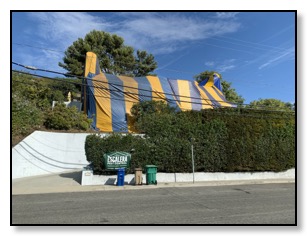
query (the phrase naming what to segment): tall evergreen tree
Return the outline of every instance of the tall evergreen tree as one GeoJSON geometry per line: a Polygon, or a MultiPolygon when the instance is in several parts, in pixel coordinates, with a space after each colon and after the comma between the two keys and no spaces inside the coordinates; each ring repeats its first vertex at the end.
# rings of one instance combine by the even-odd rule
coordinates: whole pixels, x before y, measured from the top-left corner
{"type": "Polygon", "coordinates": [[[158,67],[152,54],[149,54],[145,51],[137,51],[135,56],[133,48],[124,44],[124,39],[115,34],[112,34],[102,31],[93,30],[86,35],[84,39],[80,38],[75,41],[72,45],[67,48],[63,59],[63,63],[59,61],[59,65],[68,71],[68,74],[72,74],[82,76],[84,75],[85,56],[88,51],[94,52],[99,59],[100,67],[103,72],[117,75],[142,76],[148,75],[148,74],[158,67]]]}

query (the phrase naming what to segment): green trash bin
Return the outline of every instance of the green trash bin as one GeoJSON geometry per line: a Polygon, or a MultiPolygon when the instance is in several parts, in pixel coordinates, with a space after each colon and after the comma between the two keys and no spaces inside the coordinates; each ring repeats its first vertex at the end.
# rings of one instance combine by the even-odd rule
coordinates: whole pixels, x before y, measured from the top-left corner
{"type": "Polygon", "coordinates": [[[157,184],[156,176],[157,172],[157,166],[153,165],[147,165],[145,166],[146,172],[146,183],[147,185],[152,184],[157,184]]]}

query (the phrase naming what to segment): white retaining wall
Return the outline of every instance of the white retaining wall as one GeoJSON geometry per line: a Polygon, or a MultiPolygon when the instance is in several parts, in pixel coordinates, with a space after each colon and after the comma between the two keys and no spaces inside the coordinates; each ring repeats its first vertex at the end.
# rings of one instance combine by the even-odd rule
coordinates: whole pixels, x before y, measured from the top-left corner
{"type": "Polygon", "coordinates": [[[40,175],[55,173],[59,173],[70,170],[81,169],[89,164],[86,159],[84,147],[85,139],[88,133],[59,133],[51,132],[35,131],[18,144],[12,149],[12,179],[40,175]]]}

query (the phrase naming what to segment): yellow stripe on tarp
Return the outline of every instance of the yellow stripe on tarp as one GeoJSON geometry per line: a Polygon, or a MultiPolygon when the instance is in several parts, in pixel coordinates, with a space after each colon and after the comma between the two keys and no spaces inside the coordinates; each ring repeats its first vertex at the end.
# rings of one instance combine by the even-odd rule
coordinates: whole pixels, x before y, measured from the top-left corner
{"type": "Polygon", "coordinates": [[[214,90],[218,95],[219,93],[220,98],[222,99],[219,99],[225,102],[221,102],[222,106],[227,107],[232,107],[232,104],[228,102],[227,101],[225,95],[215,86],[213,86],[214,90]]]}
{"type": "Polygon", "coordinates": [[[152,90],[152,100],[157,101],[161,100],[166,101],[166,97],[162,88],[159,78],[155,76],[146,76],[151,86],[152,90]]]}
{"type": "Polygon", "coordinates": [[[213,86],[217,91],[220,95],[221,96],[224,98],[225,98],[224,94],[215,86],[213,86]]]}
{"type": "Polygon", "coordinates": [[[97,56],[95,53],[91,52],[87,52],[86,55],[85,72],[85,77],[87,77],[89,73],[96,74],[96,70],[97,56]]]}
{"type": "Polygon", "coordinates": [[[180,101],[180,109],[185,110],[192,110],[191,96],[190,93],[189,85],[189,81],[181,80],[177,80],[178,88],[178,95],[181,96],[188,96],[186,97],[179,97],[180,101]]]}
{"type": "Polygon", "coordinates": [[[199,87],[198,82],[195,81],[194,83],[196,88],[197,88],[200,94],[201,99],[202,99],[201,101],[202,105],[202,109],[208,109],[213,108],[212,103],[204,91],[199,87]]]}
{"type": "Polygon", "coordinates": [[[139,101],[138,90],[138,85],[137,81],[134,80],[134,78],[125,76],[118,76],[118,77],[123,83],[123,87],[125,100],[126,112],[127,114],[131,114],[131,111],[130,111],[134,103],[136,103],[139,101]]]}
{"type": "Polygon", "coordinates": [[[111,104],[111,100],[109,86],[108,81],[104,74],[100,73],[100,74],[94,77],[93,79],[94,91],[96,106],[96,127],[105,132],[112,132],[112,119],[111,104]],[[96,88],[99,87],[101,88],[96,88]]]}
{"type": "MultiPolygon", "coordinates": [[[[91,52],[87,52],[86,54],[85,67],[84,77],[87,77],[89,73],[95,74],[96,70],[97,55],[95,53],[91,52]]],[[[87,106],[86,108],[87,100],[87,88],[85,84],[83,87],[83,94],[84,99],[83,101],[84,106],[84,111],[86,114],[87,106]]]]}
{"type": "Polygon", "coordinates": [[[227,102],[222,101],[222,100],[212,87],[205,87],[205,88],[211,95],[214,99],[215,100],[223,107],[229,107],[232,105],[227,102]]]}
{"type": "Polygon", "coordinates": [[[206,86],[211,87],[214,85],[214,78],[212,74],[210,77],[209,75],[209,78],[206,84],[205,83],[205,87],[208,87],[206,86]]]}
{"type": "Polygon", "coordinates": [[[124,94],[125,102],[126,115],[127,119],[128,131],[131,132],[136,132],[136,130],[134,128],[134,122],[131,115],[131,109],[134,104],[139,102],[139,98],[138,93],[139,93],[138,88],[138,84],[136,80],[134,78],[125,76],[118,76],[118,77],[123,83],[124,94]]]}

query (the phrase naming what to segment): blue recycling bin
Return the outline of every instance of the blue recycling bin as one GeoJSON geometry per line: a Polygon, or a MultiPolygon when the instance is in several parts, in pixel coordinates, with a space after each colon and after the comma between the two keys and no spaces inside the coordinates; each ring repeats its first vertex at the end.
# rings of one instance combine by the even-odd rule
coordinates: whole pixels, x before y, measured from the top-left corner
{"type": "Polygon", "coordinates": [[[117,186],[124,186],[125,169],[126,168],[119,168],[117,172],[117,186]]]}

